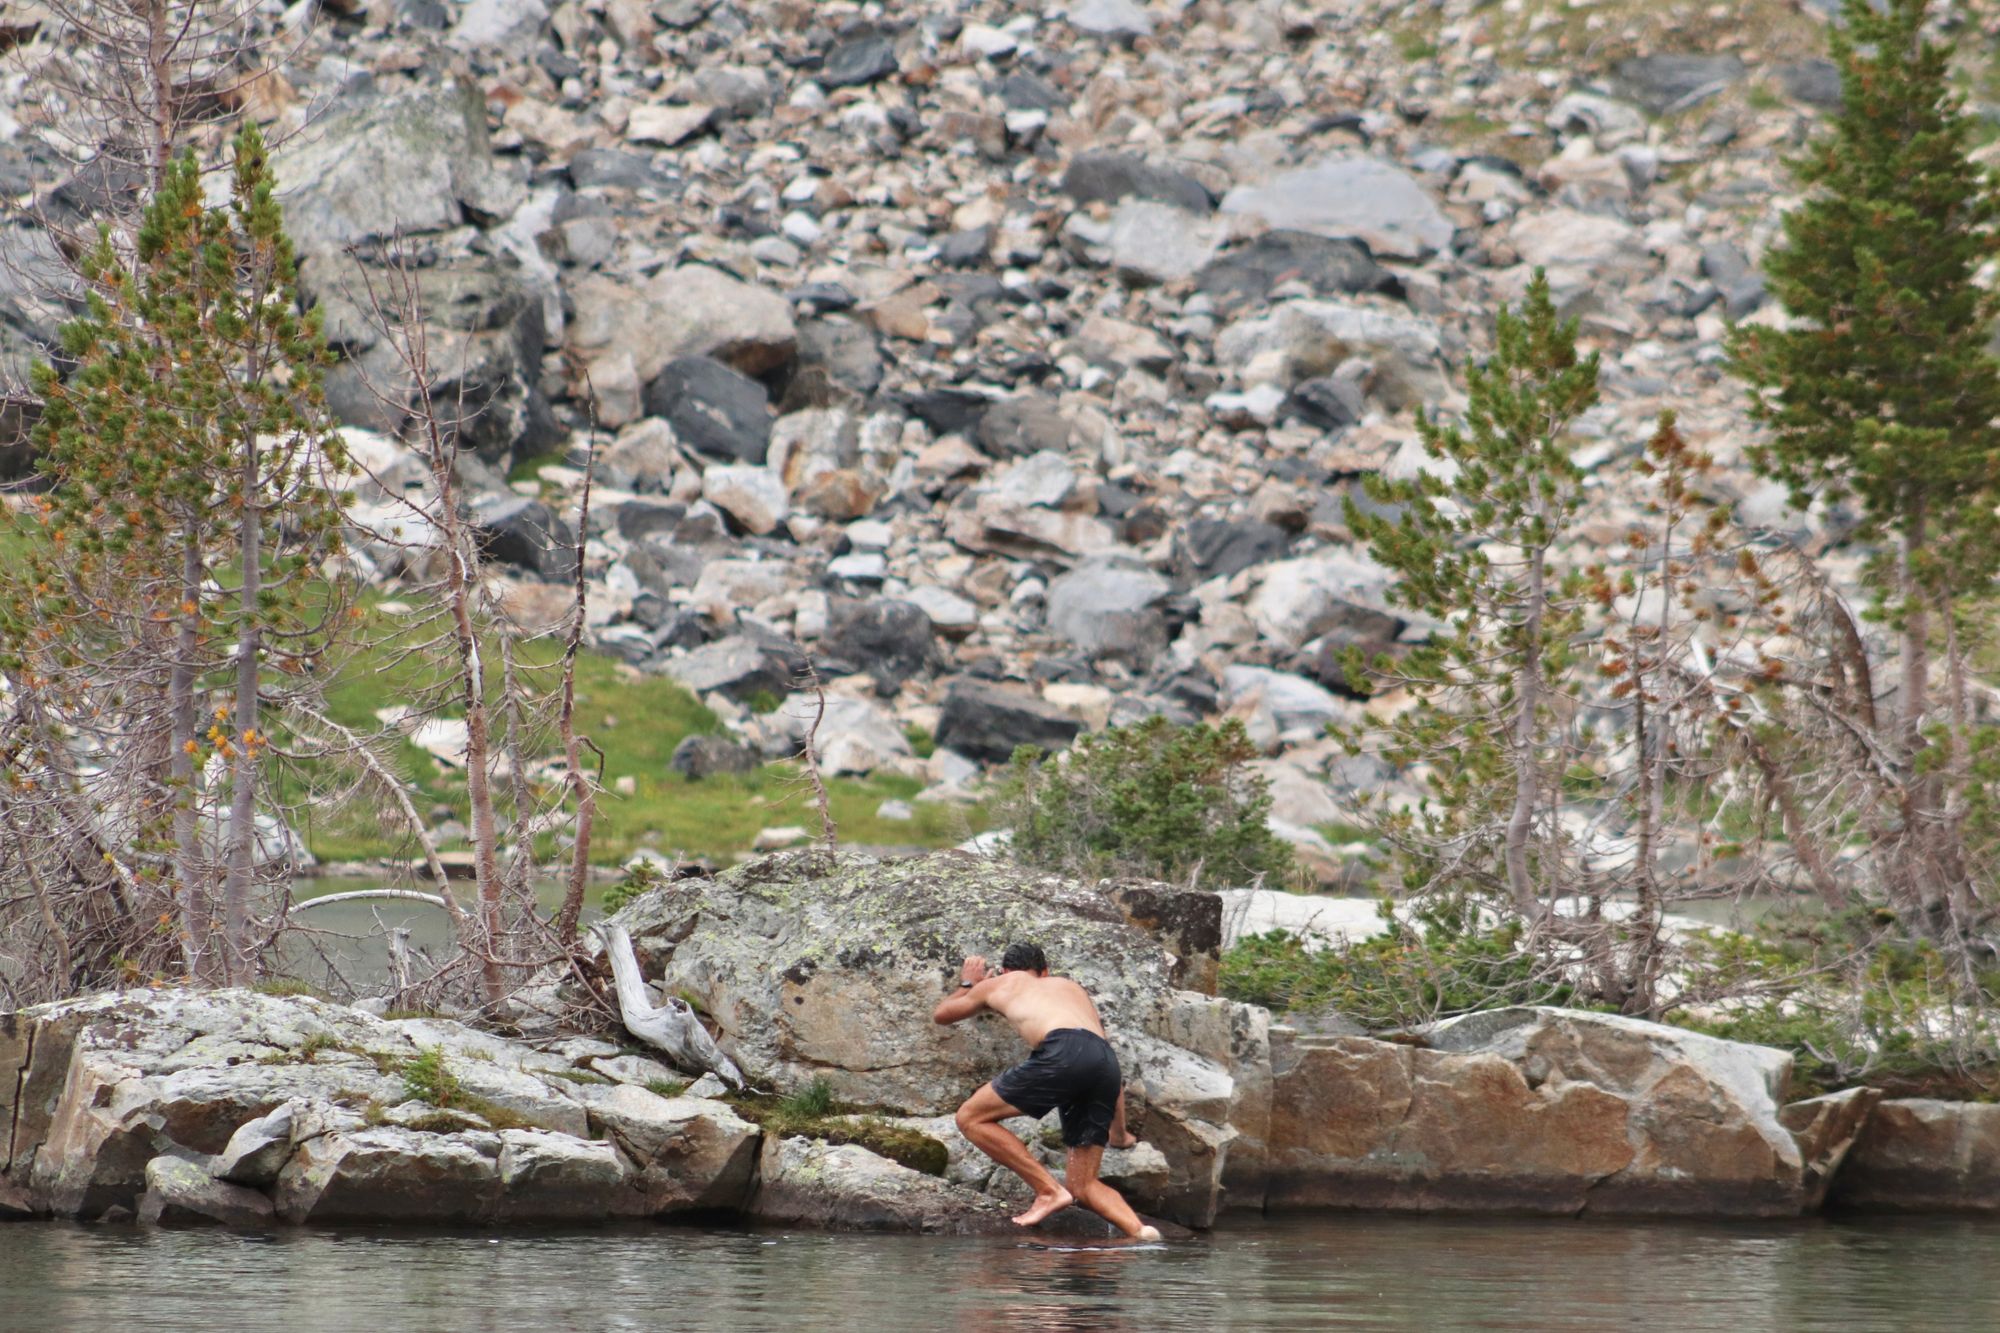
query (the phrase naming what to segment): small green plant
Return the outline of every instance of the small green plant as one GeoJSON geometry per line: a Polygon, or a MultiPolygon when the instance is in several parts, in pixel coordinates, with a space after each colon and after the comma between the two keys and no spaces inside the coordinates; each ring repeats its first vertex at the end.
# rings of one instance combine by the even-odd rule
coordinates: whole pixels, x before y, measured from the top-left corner
{"type": "Polygon", "coordinates": [[[658,1077],[647,1080],[643,1085],[646,1090],[658,1096],[670,1098],[679,1096],[688,1084],[658,1077]]]}
{"type": "Polygon", "coordinates": [[[610,1085],[615,1081],[595,1072],[578,1069],[547,1071],[547,1076],[578,1085],[610,1085]]]}
{"type": "Polygon", "coordinates": [[[754,714],[767,715],[777,712],[784,702],[779,696],[769,690],[759,689],[748,694],[743,702],[754,714]]]}
{"type": "Polygon", "coordinates": [[[1447,900],[1421,906],[1408,923],[1395,915],[1385,899],[1381,910],[1388,929],[1376,937],[1314,951],[1298,936],[1280,930],[1242,940],[1223,955],[1219,983],[1223,995],[1288,1014],[1332,1009],[1371,1029],[1400,1028],[1468,1012],[1524,1004],[1574,1004],[1574,991],[1542,960],[1520,948],[1520,925],[1513,923],[1483,929],[1475,905],[1447,900]]]}
{"type": "Polygon", "coordinates": [[[1017,751],[1000,796],[1001,815],[1013,828],[1012,854],[1023,863],[1079,875],[1133,874],[1178,880],[1197,875],[1214,884],[1241,885],[1263,878],[1284,879],[1294,868],[1290,847],[1272,833],[1266,821],[1271,805],[1267,782],[1247,766],[1258,754],[1239,722],[1178,727],[1157,716],[1129,727],[1113,728],[1084,737],[1064,756],[1050,756],[1029,746],[1017,751]]]}
{"type": "Polygon", "coordinates": [[[639,858],[627,866],[624,877],[606,890],[603,899],[603,908],[607,915],[617,912],[632,901],[667,882],[666,876],[650,858],[639,858]]]}
{"type": "Polygon", "coordinates": [[[321,1052],[343,1049],[343,1043],[330,1032],[318,1031],[307,1035],[297,1051],[300,1057],[305,1063],[314,1063],[321,1052]]]}
{"type": "Polygon", "coordinates": [[[916,757],[928,759],[934,755],[936,748],[935,738],[927,728],[915,723],[910,723],[905,727],[904,735],[916,757]]]}
{"type": "Polygon", "coordinates": [[[799,1090],[781,1099],[777,1107],[783,1115],[800,1119],[819,1119],[834,1113],[836,1104],[831,1083],[821,1075],[799,1090]]]}
{"type": "Polygon", "coordinates": [[[405,1061],[401,1068],[406,1097],[445,1109],[459,1105],[464,1092],[457,1077],[450,1069],[442,1047],[421,1047],[416,1054],[405,1061]]]}

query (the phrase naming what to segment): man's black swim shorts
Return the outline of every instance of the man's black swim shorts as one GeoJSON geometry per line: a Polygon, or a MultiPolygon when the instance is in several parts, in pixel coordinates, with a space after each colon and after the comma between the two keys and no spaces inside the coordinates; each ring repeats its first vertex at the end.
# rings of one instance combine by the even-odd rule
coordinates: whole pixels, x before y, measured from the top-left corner
{"type": "Polygon", "coordinates": [[[1115,1052],[1104,1038],[1085,1029],[1065,1028],[1049,1032],[1026,1061],[1006,1071],[992,1082],[995,1091],[1003,1101],[1025,1114],[1041,1119],[1052,1109],[1060,1111],[1063,1143],[1070,1148],[1107,1145],[1123,1078],[1115,1052]]]}

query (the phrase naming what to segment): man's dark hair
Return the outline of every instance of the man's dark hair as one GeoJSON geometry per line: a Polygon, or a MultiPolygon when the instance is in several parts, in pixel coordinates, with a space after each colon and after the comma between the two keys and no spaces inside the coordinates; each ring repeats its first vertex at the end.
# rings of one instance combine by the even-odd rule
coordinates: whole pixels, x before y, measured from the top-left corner
{"type": "Polygon", "coordinates": [[[1038,945],[1025,943],[1014,943],[1007,948],[1002,958],[1002,971],[1020,970],[1035,973],[1047,972],[1048,964],[1044,951],[1038,945]]]}

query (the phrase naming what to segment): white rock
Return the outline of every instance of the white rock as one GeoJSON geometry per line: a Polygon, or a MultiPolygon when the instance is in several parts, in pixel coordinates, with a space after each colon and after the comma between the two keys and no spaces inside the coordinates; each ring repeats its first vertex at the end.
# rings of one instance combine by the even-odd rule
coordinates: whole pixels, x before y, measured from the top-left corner
{"type": "Polygon", "coordinates": [[[783,485],[767,468],[747,465],[710,466],[703,474],[703,498],[730,515],[747,531],[760,536],[774,531],[788,512],[789,502],[783,485]]]}

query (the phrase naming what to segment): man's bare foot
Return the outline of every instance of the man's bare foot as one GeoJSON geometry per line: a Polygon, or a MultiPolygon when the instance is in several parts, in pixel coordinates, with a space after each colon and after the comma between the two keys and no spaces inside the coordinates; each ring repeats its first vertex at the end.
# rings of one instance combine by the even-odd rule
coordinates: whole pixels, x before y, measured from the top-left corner
{"type": "Polygon", "coordinates": [[[1129,1132],[1122,1134],[1113,1134],[1110,1138],[1108,1146],[1114,1149],[1122,1150],[1129,1149],[1140,1143],[1139,1137],[1129,1132]]]}
{"type": "Polygon", "coordinates": [[[1150,1225],[1143,1225],[1133,1238],[1139,1241],[1146,1242],[1160,1242],[1162,1237],[1158,1229],[1150,1225]]]}
{"type": "Polygon", "coordinates": [[[1013,1218],[1013,1222],[1023,1227],[1031,1227],[1074,1203],[1074,1198],[1068,1190],[1058,1186],[1054,1194],[1043,1196],[1038,1194],[1029,1209],[1013,1218]]]}

